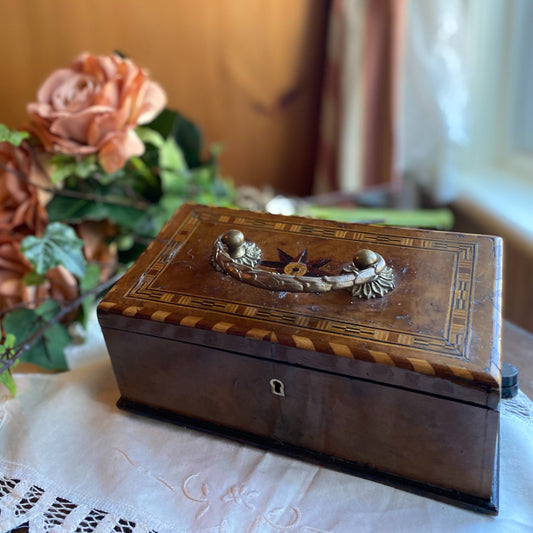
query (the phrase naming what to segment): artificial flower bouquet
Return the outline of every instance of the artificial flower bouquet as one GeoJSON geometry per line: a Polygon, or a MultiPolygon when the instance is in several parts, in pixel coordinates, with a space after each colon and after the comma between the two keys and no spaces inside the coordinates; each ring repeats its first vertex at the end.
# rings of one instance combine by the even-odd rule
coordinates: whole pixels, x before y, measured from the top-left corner
{"type": "Polygon", "coordinates": [[[167,109],[165,91],[133,62],[117,54],[98,57],[83,53],[67,68],[56,70],[46,79],[38,91],[36,101],[26,105],[30,123],[19,132],[0,124],[0,379],[13,395],[17,390],[10,371],[20,361],[29,361],[47,369],[66,370],[64,349],[72,340],[73,324],[84,325],[95,298],[114,283],[130,263],[137,257],[181,203],[188,200],[219,205],[230,205],[234,195],[232,186],[219,176],[217,161],[219,146],[214,146],[203,160],[201,135],[197,127],[178,113],[167,109]]]}

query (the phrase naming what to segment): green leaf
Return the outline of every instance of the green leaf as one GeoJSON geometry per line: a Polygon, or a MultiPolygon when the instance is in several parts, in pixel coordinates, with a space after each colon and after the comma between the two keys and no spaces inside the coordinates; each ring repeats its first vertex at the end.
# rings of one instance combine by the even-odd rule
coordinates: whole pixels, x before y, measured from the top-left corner
{"type": "Polygon", "coordinates": [[[83,199],[73,198],[56,195],[52,199],[47,205],[47,210],[50,222],[65,221],[69,221],[78,222],[85,218],[93,220],[100,220],[104,219],[106,215],[105,211],[99,203],[93,202],[83,199]],[[86,216],[90,209],[93,216],[86,216]],[[101,208],[101,213],[93,213],[101,208]]]}
{"type": "Polygon", "coordinates": [[[20,146],[21,142],[29,137],[29,133],[24,131],[11,130],[6,126],[4,124],[0,124],[0,142],[7,142],[15,146],[20,146]]]}
{"type": "Polygon", "coordinates": [[[59,305],[56,301],[52,299],[48,299],[42,303],[39,307],[35,309],[36,314],[41,317],[46,321],[51,318],[60,311],[59,305]]]}
{"type": "Polygon", "coordinates": [[[51,178],[52,183],[57,183],[71,176],[76,176],[80,178],[88,178],[98,171],[100,167],[97,164],[95,155],[90,155],[78,160],[72,156],[61,154],[56,154],[50,158],[50,163],[53,167],[51,178]]]}
{"type": "Polygon", "coordinates": [[[139,127],[135,130],[138,136],[144,144],[148,143],[153,145],[158,148],[159,148],[164,144],[165,140],[163,136],[158,132],[153,129],[146,127],[139,127]]]}
{"type": "MultiPolygon", "coordinates": [[[[132,206],[137,202],[147,203],[159,198],[160,194],[160,187],[159,182],[152,174],[151,180],[155,183],[148,183],[148,180],[139,173],[132,171],[119,177],[112,183],[104,184],[93,178],[85,180],[74,180],[69,186],[64,188],[65,191],[75,191],[87,197],[75,198],[57,193],[47,205],[49,220],[53,222],[64,221],[74,223],[86,220],[98,221],[107,219],[126,228],[133,229],[144,216],[146,210],[132,206]],[[121,205],[122,201],[127,205],[121,205]],[[142,193],[146,195],[145,199],[142,193]]],[[[145,166],[143,171],[151,172],[145,166]]],[[[145,164],[140,160],[141,165],[145,164]]]]}
{"type": "Polygon", "coordinates": [[[115,205],[105,205],[106,218],[119,225],[129,229],[135,228],[144,215],[144,211],[130,207],[115,205]]]}
{"type": "Polygon", "coordinates": [[[134,235],[130,233],[126,234],[123,234],[119,236],[116,240],[117,247],[119,251],[122,251],[129,250],[135,243],[134,235]]]}
{"type": "Polygon", "coordinates": [[[13,397],[16,396],[17,389],[16,382],[15,382],[11,372],[10,367],[0,374],[0,381],[8,390],[13,397]]]}
{"type": "MultiPolygon", "coordinates": [[[[145,162],[141,158],[134,156],[129,159],[129,164],[134,171],[145,181],[152,187],[158,187],[158,181],[156,177],[145,162]]],[[[138,189],[138,186],[133,188],[138,189]]]]}
{"type": "Polygon", "coordinates": [[[86,268],[86,263],[82,251],[83,241],[77,237],[72,227],[58,222],[53,222],[47,226],[42,238],[31,236],[26,237],[21,243],[21,250],[34,268],[37,274],[45,274],[51,268],[62,265],[73,274],[79,278],[84,276],[86,268]]]}
{"type": "Polygon", "coordinates": [[[224,151],[224,145],[221,143],[212,143],[209,148],[209,151],[212,161],[216,161],[224,151]]]}
{"type": "Polygon", "coordinates": [[[4,354],[6,350],[10,350],[14,347],[16,340],[16,336],[11,333],[7,333],[4,341],[1,345],[0,343],[0,349],[2,349],[2,353],[0,355],[4,354]]]}
{"type": "Polygon", "coordinates": [[[127,175],[125,167],[112,173],[100,172],[96,175],[99,183],[103,185],[109,185],[124,178],[127,175]]]}
{"type": "Polygon", "coordinates": [[[50,174],[50,178],[53,184],[58,183],[62,181],[73,174],[72,170],[72,166],[68,165],[64,166],[57,166],[53,168],[50,174]]]}
{"type": "MultiPolygon", "coordinates": [[[[11,333],[7,333],[3,344],[0,344],[0,364],[10,356],[13,355],[9,353],[14,347],[16,341],[16,337],[11,333]]],[[[6,386],[6,387],[12,396],[16,396],[17,389],[16,384],[12,375],[12,367],[5,370],[0,375],[0,383],[6,386]]],[[[14,365],[18,364],[17,360],[14,365]]]]}
{"type": "Polygon", "coordinates": [[[181,150],[173,138],[168,138],[160,149],[160,154],[159,159],[162,188],[164,194],[171,193],[181,193],[183,188],[184,177],[187,170],[187,165],[181,150]]]}
{"type": "Polygon", "coordinates": [[[56,196],[51,200],[47,206],[48,215],[51,222],[65,221],[78,222],[85,220],[99,221],[107,219],[130,230],[136,227],[139,222],[145,216],[145,211],[131,207],[101,203],[87,200],[56,196]]]}
{"type": "Polygon", "coordinates": [[[160,134],[164,138],[166,138],[173,134],[173,130],[178,119],[179,114],[176,112],[168,109],[164,109],[152,122],[144,126],[144,128],[153,130],[160,134]]]}
{"type": "MultiPolygon", "coordinates": [[[[99,282],[101,272],[101,268],[95,263],[89,263],[84,277],[80,281],[80,292],[83,294],[95,288],[99,282]]],[[[81,307],[81,311],[79,319],[83,327],[86,328],[89,315],[95,298],[94,297],[87,297],[82,300],[81,307]]]]}
{"type": "Polygon", "coordinates": [[[138,222],[143,217],[144,212],[138,209],[131,207],[111,204],[107,204],[90,200],[79,199],[56,196],[49,203],[47,207],[48,215],[51,222],[67,221],[74,222],[79,222],[83,220],[89,220],[98,221],[108,219],[117,224],[130,228],[134,228],[138,222]]]}
{"type": "Polygon", "coordinates": [[[91,263],[87,265],[86,275],[80,280],[80,290],[82,294],[88,291],[94,289],[98,285],[101,272],[101,269],[99,265],[95,263],[91,263]]]}
{"type": "Polygon", "coordinates": [[[160,133],[163,138],[172,137],[183,152],[188,167],[193,168],[201,164],[201,158],[202,136],[199,128],[194,123],[175,111],[165,109],[152,123],[148,124],[147,127],[160,133]]]}
{"type": "Polygon", "coordinates": [[[46,276],[43,274],[38,274],[33,270],[22,279],[23,283],[27,286],[35,286],[40,285],[46,282],[46,276]]]}
{"type": "MultiPolygon", "coordinates": [[[[63,324],[55,324],[48,328],[33,346],[21,356],[21,361],[29,362],[50,370],[68,370],[64,353],[64,349],[70,341],[70,336],[63,324]]],[[[18,309],[7,314],[3,320],[3,327],[5,331],[11,333],[18,339],[26,341],[31,337],[44,325],[48,323],[60,310],[59,304],[52,300],[48,300],[35,310],[29,309],[18,309]]]]}
{"type": "Polygon", "coordinates": [[[204,190],[209,190],[214,182],[214,178],[212,168],[208,166],[202,166],[192,170],[191,180],[195,186],[204,190]]]}

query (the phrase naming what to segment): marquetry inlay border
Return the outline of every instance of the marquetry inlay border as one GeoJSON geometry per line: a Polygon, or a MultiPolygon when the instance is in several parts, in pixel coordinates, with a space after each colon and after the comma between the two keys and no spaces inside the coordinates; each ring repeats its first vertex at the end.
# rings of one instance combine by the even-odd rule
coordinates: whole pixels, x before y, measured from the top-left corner
{"type": "Polygon", "coordinates": [[[254,318],[264,324],[281,324],[362,340],[384,345],[402,345],[448,356],[464,358],[468,357],[468,330],[471,317],[471,295],[475,266],[476,243],[456,243],[436,238],[411,238],[372,232],[338,230],[311,224],[287,224],[260,219],[253,215],[249,217],[212,214],[204,211],[191,213],[176,231],[163,249],[154,260],[140,282],[128,291],[127,296],[150,301],[160,301],[192,310],[216,311],[229,316],[254,318]],[[361,243],[417,248],[427,250],[436,250],[454,255],[454,271],[444,337],[395,330],[384,329],[330,319],[324,320],[313,315],[284,311],[209,297],[202,297],[155,288],[157,279],[172,257],[201,223],[226,224],[242,228],[259,228],[271,231],[295,233],[361,243]]]}
{"type": "MultiPolygon", "coordinates": [[[[425,374],[460,378],[470,380],[479,379],[482,373],[465,367],[469,357],[470,329],[472,318],[472,294],[476,271],[477,243],[467,240],[452,240],[440,238],[438,231],[423,238],[354,229],[338,229],[303,219],[303,223],[281,222],[251,213],[247,216],[237,211],[233,214],[227,209],[221,216],[220,211],[199,208],[191,210],[141,277],[126,293],[125,297],[147,302],[146,305],[130,306],[114,303],[112,293],[99,305],[99,310],[166,323],[176,324],[277,343],[308,350],[361,359],[409,369],[425,374]],[[242,229],[257,228],[274,232],[291,233],[354,242],[430,250],[453,254],[453,270],[449,302],[442,336],[344,322],[342,319],[321,318],[312,314],[267,308],[249,303],[241,303],[208,296],[199,296],[156,288],[158,276],[167,268],[172,258],[202,223],[225,224],[242,229]],[[390,356],[390,346],[407,348],[407,356],[390,356]],[[449,363],[428,362],[430,354],[451,358],[449,363]],[[165,302],[173,311],[152,310],[156,302],[165,302]],[[366,342],[378,349],[370,349],[363,353],[353,347],[366,342]],[[242,318],[257,321],[257,326],[243,329],[242,318]],[[300,335],[280,334],[291,326],[297,328],[300,335]],[[305,337],[305,331],[317,332],[323,335],[305,337]]],[[[496,377],[497,369],[490,368],[489,373],[496,377]]]]}

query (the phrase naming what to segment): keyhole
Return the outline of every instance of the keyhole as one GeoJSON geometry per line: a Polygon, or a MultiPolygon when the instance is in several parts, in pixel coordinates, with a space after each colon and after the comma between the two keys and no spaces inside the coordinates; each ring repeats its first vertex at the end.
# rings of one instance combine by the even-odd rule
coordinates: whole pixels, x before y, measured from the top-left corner
{"type": "Polygon", "coordinates": [[[284,389],[284,385],[280,380],[276,379],[271,379],[270,382],[271,390],[272,394],[284,397],[285,396],[284,389]]]}

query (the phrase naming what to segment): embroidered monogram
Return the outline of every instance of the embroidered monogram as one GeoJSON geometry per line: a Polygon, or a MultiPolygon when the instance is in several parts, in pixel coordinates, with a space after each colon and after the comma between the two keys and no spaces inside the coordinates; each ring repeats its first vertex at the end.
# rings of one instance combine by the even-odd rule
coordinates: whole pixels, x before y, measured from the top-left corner
{"type": "Polygon", "coordinates": [[[242,485],[234,485],[229,488],[225,496],[222,498],[224,502],[233,502],[238,505],[244,505],[247,509],[251,511],[255,510],[255,505],[251,504],[250,500],[256,497],[259,493],[256,491],[249,491],[246,486],[241,484],[242,485]]]}
{"type": "Polygon", "coordinates": [[[196,496],[193,496],[189,487],[189,483],[198,476],[198,474],[194,474],[185,479],[182,485],[182,490],[184,495],[189,499],[193,501],[201,503],[205,503],[206,505],[196,516],[197,520],[201,518],[205,513],[209,511],[210,507],[208,497],[209,491],[207,483],[202,483],[200,489],[200,494],[196,496]]]}

